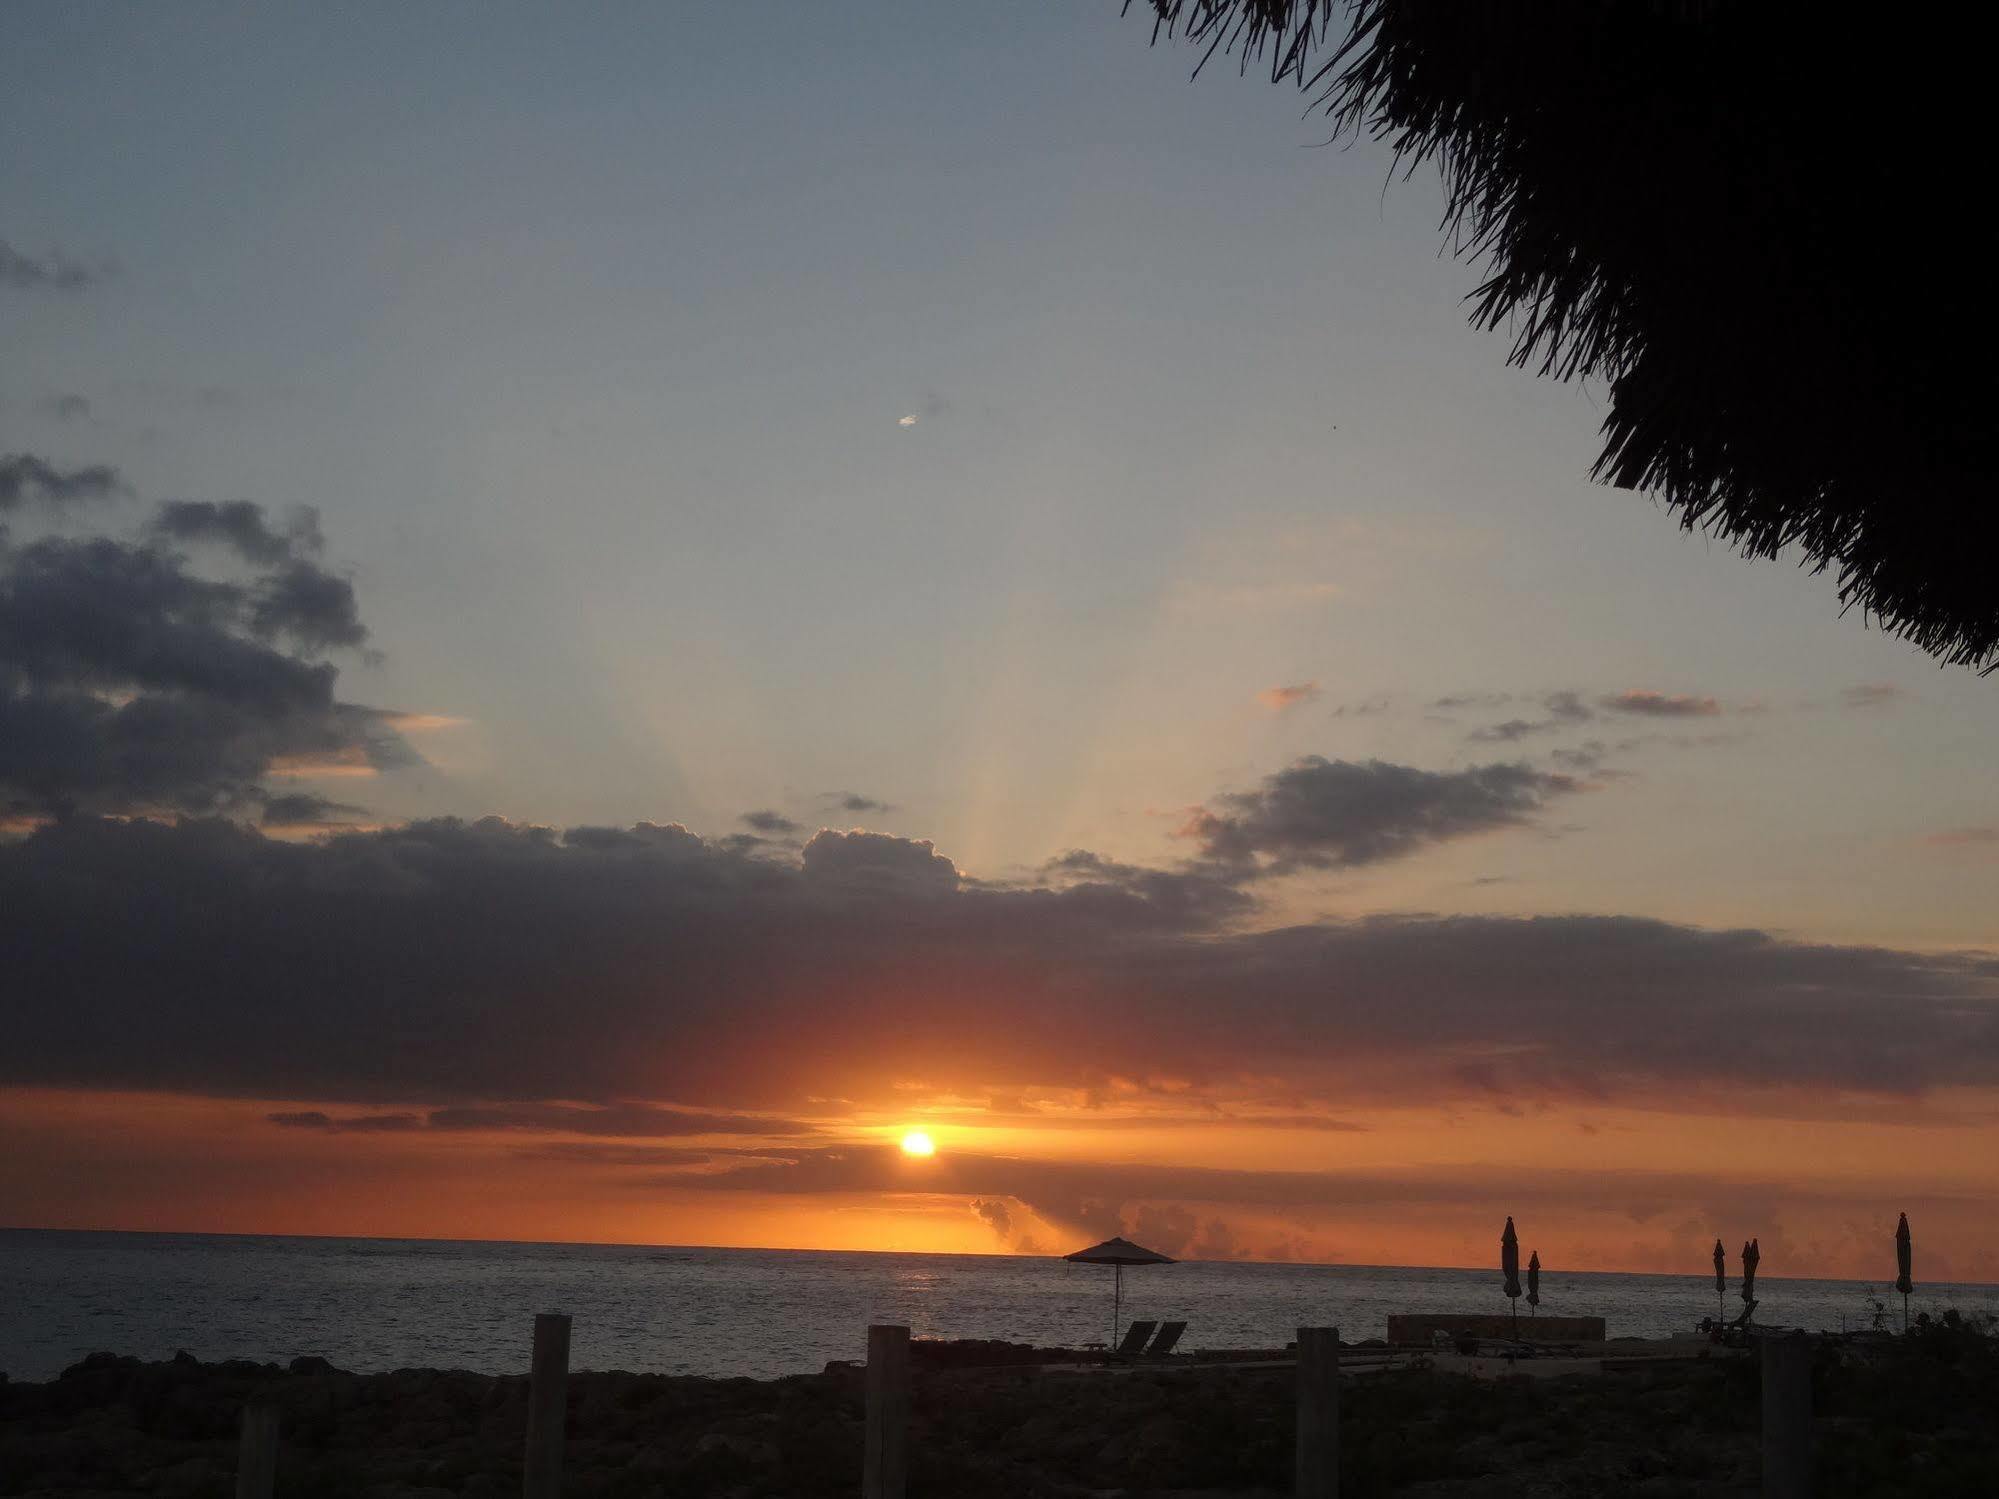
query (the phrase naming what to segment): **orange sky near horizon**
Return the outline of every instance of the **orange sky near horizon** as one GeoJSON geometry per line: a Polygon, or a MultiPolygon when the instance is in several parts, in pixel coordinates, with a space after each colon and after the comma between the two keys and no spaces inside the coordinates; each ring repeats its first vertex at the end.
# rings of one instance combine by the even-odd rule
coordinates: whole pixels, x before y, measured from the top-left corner
{"type": "Polygon", "coordinates": [[[1310,1114],[1269,1124],[1205,1123],[1186,1110],[1044,1108],[1031,1124],[981,1116],[958,1099],[808,1121],[820,1134],[758,1140],[738,1134],[655,1140],[536,1130],[280,1128],[269,1117],[324,1105],[158,1093],[14,1089],[0,1091],[0,1223],[23,1227],[987,1253],[1060,1253],[1118,1228],[1184,1257],[1479,1267],[1490,1262],[1499,1224],[1509,1212],[1550,1269],[1705,1274],[1712,1241],[1760,1237],[1767,1275],[1888,1280],[1895,1213],[1908,1210],[1918,1230],[1924,1279],[1999,1282],[1990,1211],[1999,1122],[1973,1097],[1908,1106],[1909,1122],[1767,1118],[1548,1106],[1511,1114],[1488,1106],[1386,1109],[1341,1116],[1339,1129],[1310,1114]],[[936,1157],[912,1160],[895,1148],[905,1128],[921,1126],[936,1139],[936,1157]],[[1133,1194],[1118,1203],[1089,1197],[1094,1185],[1123,1183],[1133,1194]],[[772,1173],[771,1183],[737,1181],[749,1171],[772,1173]]]}

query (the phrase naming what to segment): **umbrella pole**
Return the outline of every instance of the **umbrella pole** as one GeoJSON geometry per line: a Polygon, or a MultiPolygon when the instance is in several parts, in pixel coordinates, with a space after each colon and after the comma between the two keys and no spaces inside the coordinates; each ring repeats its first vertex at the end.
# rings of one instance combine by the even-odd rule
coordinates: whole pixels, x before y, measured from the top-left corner
{"type": "Polygon", "coordinates": [[[1909,1325],[1909,1293],[1903,1293],[1904,1307],[1904,1330],[1906,1335],[1909,1325]]]}

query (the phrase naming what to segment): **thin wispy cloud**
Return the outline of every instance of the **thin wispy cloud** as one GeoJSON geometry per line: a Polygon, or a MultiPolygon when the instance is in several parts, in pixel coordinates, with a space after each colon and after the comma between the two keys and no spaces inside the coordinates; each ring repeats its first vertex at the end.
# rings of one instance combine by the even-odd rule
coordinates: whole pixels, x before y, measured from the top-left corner
{"type": "Polygon", "coordinates": [[[1256,701],[1264,708],[1274,713],[1282,713],[1321,696],[1320,684],[1315,680],[1301,683],[1268,687],[1256,693],[1256,701]]]}
{"type": "Polygon", "coordinates": [[[1718,701],[1710,696],[1668,694],[1650,690],[1628,690],[1599,698],[1599,705],[1608,711],[1652,717],[1694,717],[1719,715],[1723,710],[1718,701]]]}
{"type": "Polygon", "coordinates": [[[51,250],[39,255],[24,253],[5,239],[0,239],[0,287],[27,291],[50,290],[61,292],[77,292],[102,282],[113,272],[109,265],[92,266],[59,250],[51,250]]]}

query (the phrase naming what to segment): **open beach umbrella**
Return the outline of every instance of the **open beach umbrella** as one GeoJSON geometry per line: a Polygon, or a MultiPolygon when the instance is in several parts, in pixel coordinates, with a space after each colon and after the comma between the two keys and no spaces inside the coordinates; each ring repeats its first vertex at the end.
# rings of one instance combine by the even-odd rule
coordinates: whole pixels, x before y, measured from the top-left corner
{"type": "Polygon", "coordinates": [[[1513,1313],[1517,1324],[1517,1299],[1521,1294],[1519,1271],[1518,1240],[1513,1221],[1509,1214],[1506,1221],[1501,1240],[1501,1262],[1503,1277],[1503,1292],[1514,1304],[1513,1313]]]}
{"type": "Polygon", "coordinates": [[[1712,1255],[1715,1277],[1715,1288],[1717,1293],[1718,1317],[1723,1314],[1723,1299],[1726,1290],[1725,1253],[1723,1242],[1717,1237],[1712,1255]]]}
{"type": "Polygon", "coordinates": [[[1740,1295],[1745,1305],[1745,1320],[1755,1306],[1754,1281],[1757,1267],[1760,1262],[1760,1250],[1757,1239],[1753,1238],[1745,1244],[1742,1252],[1743,1280],[1740,1295]]]}
{"type": "Polygon", "coordinates": [[[1532,1308],[1537,1308],[1540,1302],[1539,1287],[1541,1267],[1537,1250],[1530,1254],[1526,1279],[1527,1291],[1526,1298],[1532,1308]]]}
{"type": "Polygon", "coordinates": [[[1063,1256],[1069,1262],[1108,1265],[1114,1267],[1114,1296],[1111,1347],[1116,1348],[1121,1308],[1121,1285],[1123,1269],[1128,1266],[1175,1264],[1173,1259],[1135,1244],[1121,1237],[1114,1237],[1101,1243],[1063,1256]]]}
{"type": "Polygon", "coordinates": [[[1912,1238],[1905,1211],[1900,1216],[1895,1236],[1898,1271],[1895,1287],[1904,1297],[1904,1331],[1908,1329],[1908,1299],[1913,1290],[1912,1273],[1912,1238]]]}

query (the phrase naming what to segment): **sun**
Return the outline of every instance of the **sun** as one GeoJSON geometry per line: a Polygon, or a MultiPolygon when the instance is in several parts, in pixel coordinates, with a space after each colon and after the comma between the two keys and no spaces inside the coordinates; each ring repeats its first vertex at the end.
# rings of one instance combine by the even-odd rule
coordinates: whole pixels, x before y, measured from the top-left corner
{"type": "Polygon", "coordinates": [[[913,1157],[929,1157],[935,1154],[935,1145],[929,1133],[919,1130],[912,1130],[904,1135],[900,1143],[902,1152],[913,1157]]]}

